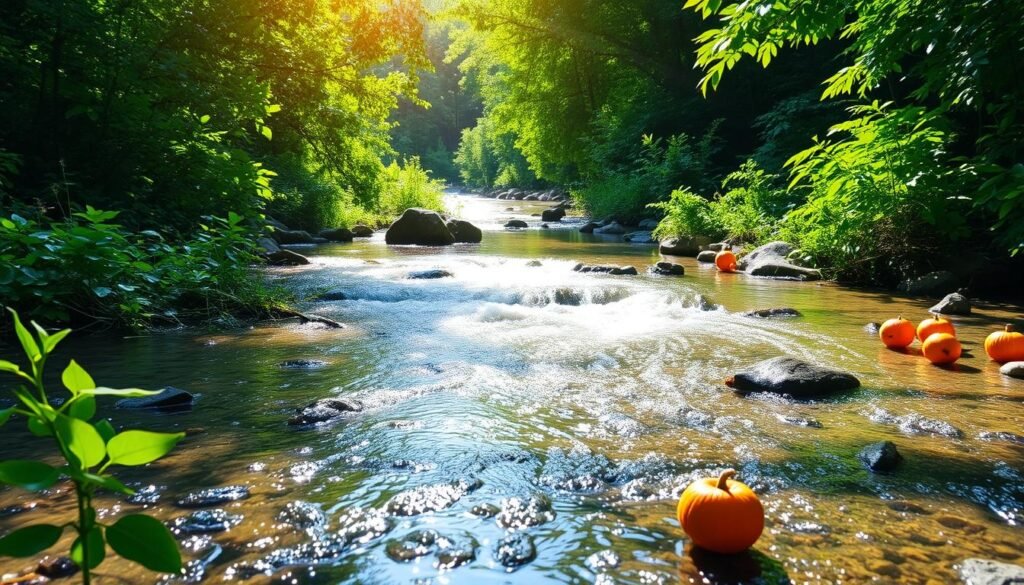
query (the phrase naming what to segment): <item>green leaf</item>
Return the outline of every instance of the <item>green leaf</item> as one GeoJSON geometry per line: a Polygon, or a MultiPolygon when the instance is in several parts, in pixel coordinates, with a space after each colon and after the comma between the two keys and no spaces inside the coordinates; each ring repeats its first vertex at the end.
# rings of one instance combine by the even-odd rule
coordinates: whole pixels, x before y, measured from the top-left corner
{"type": "MultiPolygon", "coordinates": [[[[94,568],[101,564],[105,558],[106,550],[105,544],[101,527],[97,525],[92,528],[86,536],[88,544],[88,564],[89,568],[94,568]]],[[[83,556],[82,538],[78,537],[72,544],[70,552],[70,557],[79,567],[83,566],[85,560],[83,556]]]]}
{"type": "Polygon", "coordinates": [[[262,126],[260,130],[261,134],[268,140],[272,140],[273,136],[272,129],[268,126],[262,126]]]}
{"type": "Polygon", "coordinates": [[[210,115],[204,115],[200,117],[200,124],[204,124],[208,123],[210,119],[210,115]]]}
{"type": "Polygon", "coordinates": [[[29,360],[34,363],[42,356],[39,348],[29,331],[25,328],[21,322],[17,312],[10,308],[7,309],[12,315],[15,327],[16,334],[29,360]]]}
{"type": "Polygon", "coordinates": [[[57,480],[59,476],[59,470],[45,463],[29,460],[9,460],[0,462],[0,483],[14,485],[30,491],[38,491],[52,486],[57,480]]]}
{"type": "Polygon", "coordinates": [[[87,421],[95,415],[96,409],[96,401],[94,397],[85,395],[80,395],[70,403],[68,411],[69,415],[79,420],[87,421]]]}
{"type": "Polygon", "coordinates": [[[107,475],[101,475],[90,473],[84,473],[81,477],[97,485],[110,491],[130,495],[134,494],[136,491],[128,487],[114,477],[107,475]]]}
{"type": "Polygon", "coordinates": [[[157,520],[144,515],[135,514],[122,517],[114,524],[107,528],[106,535],[111,548],[121,557],[139,564],[150,570],[166,573],[178,573],[181,569],[181,558],[175,540],[166,526],[157,520]]]}
{"type": "Polygon", "coordinates": [[[116,431],[112,425],[108,420],[104,419],[95,423],[94,426],[105,442],[107,442],[116,435],[116,431]]]}
{"type": "Polygon", "coordinates": [[[17,375],[21,372],[20,367],[12,362],[4,360],[0,360],[0,371],[10,373],[17,375]]]}
{"type": "Polygon", "coordinates": [[[99,464],[105,456],[106,448],[104,441],[98,432],[92,425],[85,421],[58,414],[55,420],[55,425],[59,437],[69,449],[79,460],[84,470],[99,464]]]}
{"type": "Polygon", "coordinates": [[[184,434],[180,433],[171,434],[137,430],[129,430],[121,433],[112,438],[107,445],[107,451],[109,455],[111,464],[130,466],[143,465],[159,459],[171,451],[184,434]]]}
{"type": "Polygon", "coordinates": [[[53,546],[59,539],[63,531],[63,527],[46,524],[40,524],[18,529],[0,539],[0,556],[4,556],[20,558],[33,556],[53,546]]]}
{"type": "Polygon", "coordinates": [[[27,425],[31,433],[39,437],[45,437],[52,436],[52,433],[50,429],[40,418],[34,416],[29,419],[27,425]]]}
{"type": "Polygon", "coordinates": [[[43,348],[46,353],[51,353],[58,343],[71,333],[72,329],[64,329],[47,337],[44,341],[43,348]]]}
{"type": "Polygon", "coordinates": [[[62,381],[65,387],[74,394],[76,394],[83,390],[96,389],[96,385],[92,378],[76,361],[72,359],[62,374],[62,381]]]}
{"type": "Polygon", "coordinates": [[[0,426],[3,426],[11,417],[14,413],[17,407],[11,407],[6,409],[0,410],[0,426]]]}

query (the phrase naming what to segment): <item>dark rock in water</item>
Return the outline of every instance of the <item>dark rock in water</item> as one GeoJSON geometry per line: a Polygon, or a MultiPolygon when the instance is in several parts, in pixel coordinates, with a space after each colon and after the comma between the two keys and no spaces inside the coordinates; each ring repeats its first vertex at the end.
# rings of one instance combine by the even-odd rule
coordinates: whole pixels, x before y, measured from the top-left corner
{"type": "Polygon", "coordinates": [[[274,228],[275,230],[286,231],[290,230],[290,228],[281,222],[267,215],[266,220],[266,225],[274,228]]]}
{"type": "Polygon", "coordinates": [[[317,243],[316,238],[307,232],[300,230],[275,230],[272,234],[273,239],[279,244],[283,245],[298,244],[312,244],[317,243]]]}
{"type": "Polygon", "coordinates": [[[264,255],[268,255],[281,250],[280,246],[271,238],[265,237],[261,237],[256,240],[257,245],[261,248],[264,255]]]}
{"type": "Polygon", "coordinates": [[[478,243],[482,241],[483,234],[481,229],[469,222],[461,219],[453,219],[448,220],[446,224],[454,238],[456,243],[478,243]]]}
{"type": "Polygon", "coordinates": [[[751,275],[775,278],[794,279],[807,281],[821,279],[821,271],[798,266],[789,261],[786,257],[795,249],[792,245],[785,242],[777,241],[759,247],[741,258],[738,264],[738,269],[751,275]]]}
{"type": "Polygon", "coordinates": [[[311,263],[307,257],[290,250],[279,250],[266,255],[268,264],[275,266],[292,266],[307,265],[311,263]]]}
{"type": "Polygon", "coordinates": [[[200,508],[214,506],[228,503],[239,500],[248,498],[250,494],[249,489],[243,486],[236,485],[223,487],[203,489],[189,493],[177,500],[176,505],[182,508],[200,508]]]}
{"type": "Polygon", "coordinates": [[[499,563],[510,570],[514,570],[519,567],[532,561],[536,556],[536,549],[532,539],[528,534],[522,533],[515,533],[499,540],[496,544],[494,551],[494,559],[499,563]]]}
{"type": "Polygon", "coordinates": [[[504,226],[506,228],[521,229],[528,228],[528,224],[522,220],[518,220],[514,219],[507,222],[504,226]]]}
{"type": "Polygon", "coordinates": [[[400,539],[392,540],[386,543],[385,551],[386,555],[395,562],[407,562],[419,557],[424,556],[433,552],[438,535],[434,530],[417,530],[400,539]]]}
{"type": "Polygon", "coordinates": [[[356,401],[337,398],[326,398],[314,402],[299,410],[297,415],[291,418],[287,423],[291,426],[306,426],[329,421],[342,416],[346,413],[359,412],[363,410],[362,404],[356,401]]]}
{"type": "Polygon", "coordinates": [[[728,384],[738,392],[744,394],[755,392],[768,392],[778,394],[786,394],[798,399],[812,398],[852,389],[859,387],[859,380],[850,374],[836,370],[814,365],[791,357],[776,357],[758,363],[734,376],[728,384]]]}
{"type": "Polygon", "coordinates": [[[685,236],[681,237],[675,237],[662,240],[659,246],[659,252],[664,255],[695,257],[711,243],[711,239],[703,236],[685,236]]]}
{"type": "Polygon", "coordinates": [[[1024,584],[1024,566],[1006,563],[993,560],[974,558],[970,558],[962,562],[959,574],[964,585],[1019,585],[1024,584]]]}
{"type": "Polygon", "coordinates": [[[373,237],[374,231],[371,227],[361,224],[356,224],[351,230],[354,237],[366,238],[367,237],[373,237]]]}
{"type": "Polygon", "coordinates": [[[340,528],[336,534],[346,543],[365,543],[386,533],[392,529],[393,524],[384,511],[376,509],[367,509],[355,508],[346,511],[338,517],[337,524],[340,528]]]}
{"type": "Polygon", "coordinates": [[[526,499],[515,497],[509,498],[502,503],[502,509],[496,517],[497,524],[503,528],[515,530],[540,525],[553,520],[555,516],[550,499],[546,496],[538,494],[526,499]]]}
{"type": "Polygon", "coordinates": [[[526,263],[526,266],[531,267],[539,267],[543,266],[543,263],[539,260],[531,260],[526,263]]]}
{"type": "Polygon", "coordinates": [[[656,244],[658,242],[649,231],[636,231],[625,234],[622,239],[627,242],[641,244],[656,244]]]}
{"type": "Polygon", "coordinates": [[[549,224],[545,223],[541,223],[543,224],[540,224],[540,228],[545,229],[550,229],[550,228],[549,224]]]}
{"type": "Polygon", "coordinates": [[[697,261],[703,263],[714,263],[718,252],[711,250],[705,250],[698,253],[696,257],[697,261]]]}
{"type": "Polygon", "coordinates": [[[490,518],[496,516],[501,510],[500,508],[492,504],[479,504],[470,509],[470,514],[482,518],[490,518]]]}
{"type": "Polygon", "coordinates": [[[408,274],[407,278],[412,279],[437,279],[451,277],[455,276],[451,272],[440,269],[433,269],[431,270],[427,270],[411,272],[408,274]]]}
{"type": "Polygon", "coordinates": [[[421,514],[426,512],[442,510],[451,506],[465,495],[479,488],[481,484],[480,480],[461,480],[448,484],[422,486],[401,492],[392,497],[385,506],[386,511],[395,516],[412,516],[421,514]]]}
{"type": "Polygon", "coordinates": [[[300,324],[315,323],[326,326],[330,328],[336,328],[341,329],[346,327],[343,324],[323,316],[310,314],[301,313],[294,311],[289,311],[285,313],[299,319],[300,324]]]}
{"type": "Polygon", "coordinates": [[[327,517],[318,506],[304,501],[293,501],[287,503],[284,509],[281,510],[276,517],[277,521],[302,530],[322,529],[327,526],[327,517]]]}
{"type": "Polygon", "coordinates": [[[917,504],[906,501],[897,500],[887,502],[887,507],[894,511],[918,514],[923,515],[930,515],[932,512],[917,504]]]}
{"type": "Polygon", "coordinates": [[[768,308],[749,311],[742,314],[745,316],[763,318],[786,317],[795,317],[800,316],[800,312],[798,310],[791,308],[768,308]]]}
{"type": "Polygon", "coordinates": [[[385,235],[385,242],[390,245],[415,245],[436,246],[449,245],[455,242],[455,238],[449,229],[444,218],[438,213],[431,210],[416,208],[409,208],[389,227],[385,235]]]}
{"type": "MultiPolygon", "coordinates": [[[[79,571],[79,567],[70,558],[63,556],[49,557],[40,561],[34,571],[36,574],[46,578],[52,580],[68,577],[74,575],[79,571]]],[[[15,583],[15,580],[10,583],[15,583]]]]}
{"type": "Polygon", "coordinates": [[[327,362],[321,360],[301,359],[285,360],[277,365],[278,367],[286,369],[318,369],[328,366],[327,362]]]}
{"type": "Polygon", "coordinates": [[[511,212],[515,210],[515,208],[513,207],[509,207],[505,208],[506,213],[507,212],[511,212]]]}
{"type": "Polygon", "coordinates": [[[126,501],[132,504],[143,505],[149,505],[156,504],[160,499],[164,489],[155,485],[149,485],[135,490],[135,493],[129,496],[126,501]]]}
{"type": "Polygon", "coordinates": [[[859,452],[858,457],[872,472],[891,472],[895,470],[903,458],[896,448],[895,444],[890,441],[885,441],[869,445],[859,452]]]}
{"type": "Polygon", "coordinates": [[[193,406],[195,398],[191,393],[174,387],[167,387],[155,395],[145,397],[121,399],[115,403],[115,408],[128,409],[155,409],[168,411],[189,409],[193,406]]]}
{"type": "Polygon", "coordinates": [[[878,334],[880,330],[881,324],[876,322],[869,322],[862,328],[867,332],[873,334],[878,334]]]}
{"type": "Polygon", "coordinates": [[[651,268],[651,272],[661,275],[672,276],[682,276],[685,274],[685,270],[682,265],[665,261],[659,261],[651,268]]]}
{"type": "Polygon", "coordinates": [[[777,418],[780,422],[791,425],[812,428],[824,428],[821,422],[815,419],[788,415],[778,415],[777,418]]]}
{"type": "Polygon", "coordinates": [[[336,242],[349,242],[353,240],[354,234],[348,228],[336,228],[332,229],[324,229],[319,232],[319,236],[329,241],[336,242]]]}
{"type": "Polygon", "coordinates": [[[628,231],[624,226],[617,222],[612,222],[594,229],[593,233],[607,235],[620,235],[624,234],[628,231]]]}
{"type": "Polygon", "coordinates": [[[242,522],[242,516],[230,514],[221,509],[200,510],[184,516],[176,518],[169,523],[169,527],[174,534],[181,535],[204,534],[226,531],[242,522]]]}
{"type": "Polygon", "coordinates": [[[640,229],[649,231],[653,231],[659,225],[659,220],[650,218],[641,220],[637,225],[640,229]]]}
{"type": "Polygon", "coordinates": [[[349,298],[348,294],[344,291],[340,290],[333,290],[320,294],[315,300],[322,301],[337,301],[348,300],[349,298]]]}
{"type": "Polygon", "coordinates": [[[904,280],[897,286],[897,290],[913,296],[929,296],[936,297],[944,295],[956,288],[958,280],[952,272],[946,271],[935,271],[916,278],[904,280]]]}
{"type": "Polygon", "coordinates": [[[547,222],[559,222],[566,214],[565,210],[560,207],[555,207],[557,208],[546,209],[541,212],[541,220],[547,222]]]}
{"type": "Polygon", "coordinates": [[[449,540],[442,536],[438,541],[438,550],[436,554],[436,566],[440,569],[453,569],[467,564],[473,562],[476,558],[476,550],[477,546],[475,542],[469,539],[465,542],[454,542],[449,540]]]}
{"type": "Polygon", "coordinates": [[[1020,379],[1024,379],[1024,361],[1017,361],[1013,362],[1007,362],[1000,367],[1000,373],[1006,376],[1020,379]]]}
{"type": "Polygon", "coordinates": [[[573,267],[573,270],[577,272],[590,273],[605,273],[613,275],[637,275],[638,273],[635,267],[631,266],[622,267],[607,265],[587,265],[580,263],[573,267]]]}
{"type": "Polygon", "coordinates": [[[715,303],[706,297],[700,294],[696,294],[690,299],[685,299],[681,301],[681,305],[686,308],[697,308],[702,311],[710,311],[715,310],[719,307],[715,303]]]}
{"type": "Polygon", "coordinates": [[[954,315],[970,315],[972,308],[970,300],[964,295],[957,293],[950,293],[944,297],[941,301],[929,309],[929,313],[934,313],[954,315]]]}
{"type": "Polygon", "coordinates": [[[588,222],[579,228],[580,233],[593,233],[596,228],[600,227],[600,224],[593,222],[588,222]]]}

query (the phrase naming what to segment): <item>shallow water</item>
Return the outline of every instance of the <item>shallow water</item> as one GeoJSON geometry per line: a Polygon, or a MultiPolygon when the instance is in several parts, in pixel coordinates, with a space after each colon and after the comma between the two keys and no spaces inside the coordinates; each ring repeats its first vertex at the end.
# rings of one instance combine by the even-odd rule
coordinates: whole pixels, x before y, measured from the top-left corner
{"type": "MultiPolygon", "coordinates": [[[[968,354],[954,370],[936,368],[919,356],[886,351],[864,325],[898,315],[921,319],[931,302],[825,284],[774,281],[724,274],[685,258],[686,277],[656,277],[643,272],[658,259],[656,248],[577,233],[571,217],[560,227],[509,232],[500,228],[509,217],[528,218],[546,205],[458,196],[452,207],[485,229],[484,243],[443,248],[386,247],[380,234],[368,241],[308,248],[312,266],[272,270],[270,277],[298,291],[306,309],[347,323],[342,331],[287,321],[221,334],[174,333],[125,338],[94,336],[69,340],[66,347],[103,385],[178,386],[200,395],[193,411],[170,415],[102,410],[122,425],[191,432],[172,456],[143,470],[125,470],[122,477],[158,497],[147,511],[167,521],[193,512],[174,505],[179,496],[198,488],[244,484],[251,496],[219,507],[242,520],[224,532],[182,537],[194,582],[385,583],[724,583],[953,582],[958,561],[977,556],[1024,564],[1024,443],[1024,381],[1005,378],[985,357],[980,341],[999,324],[1021,317],[1019,307],[981,306],[971,318],[953,318],[968,354]],[[751,555],[722,559],[691,549],[674,518],[676,498],[689,482],[728,466],[759,493],[767,509],[767,529],[751,555]],[[862,380],[861,390],[811,403],[734,395],[721,381],[757,360],[785,354],[851,371],[862,380]],[[366,410],[311,430],[286,426],[296,407],[334,395],[357,399],[366,410]],[[870,475],[855,458],[864,444],[892,439],[907,460],[894,475],[870,475]],[[522,533],[532,539],[537,557],[512,571],[495,560],[500,540],[522,533]],[[572,272],[575,262],[635,265],[641,276],[613,276],[572,272]],[[802,317],[758,320],[741,313],[765,307],[797,307],[802,317]],[[408,272],[434,268],[449,270],[453,278],[410,281],[408,272]],[[287,359],[322,360],[323,368],[295,370],[277,366],[287,359]],[[320,302],[315,296],[337,288],[347,300],[320,302]]],[[[66,486],[42,495],[0,491],[0,531],[72,514],[66,486]]],[[[152,583],[157,576],[112,558],[100,570],[105,582],[152,583]]],[[[3,459],[34,454],[28,435],[8,424],[3,431],[3,459]]],[[[99,501],[106,519],[144,506],[107,496],[99,501]]],[[[18,571],[31,562],[3,560],[0,573],[18,571]]]]}

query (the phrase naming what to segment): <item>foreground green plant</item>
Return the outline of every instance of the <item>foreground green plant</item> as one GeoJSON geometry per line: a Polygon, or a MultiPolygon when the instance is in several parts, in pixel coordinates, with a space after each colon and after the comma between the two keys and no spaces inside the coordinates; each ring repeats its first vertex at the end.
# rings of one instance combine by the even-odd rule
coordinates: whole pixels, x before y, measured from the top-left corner
{"type": "Polygon", "coordinates": [[[142,397],[157,394],[150,390],[100,388],[80,365],[71,360],[60,377],[70,396],[56,406],[42,384],[47,359],[59,342],[71,332],[69,328],[50,335],[34,321],[35,337],[22,323],[17,313],[9,308],[13,317],[15,332],[29,362],[27,372],[11,361],[0,360],[0,370],[19,378],[23,384],[12,389],[19,404],[0,411],[0,426],[16,414],[26,418],[29,430],[38,437],[52,439],[66,463],[59,467],[35,460],[0,460],[0,483],[35,491],[46,490],[63,477],[73,482],[77,501],[77,520],[63,525],[37,524],[15,530],[0,539],[0,557],[32,557],[56,544],[66,529],[71,528],[77,535],[70,549],[70,558],[81,568],[83,584],[90,584],[91,570],[104,562],[107,544],[120,556],[157,572],[180,573],[181,558],[172,534],[160,521],[145,515],[128,513],[109,526],[99,522],[92,501],[100,489],[129,495],[135,492],[106,471],[112,466],[141,466],[165,456],[184,435],[132,430],[117,433],[108,420],[89,422],[96,413],[96,396],[142,397]]]}

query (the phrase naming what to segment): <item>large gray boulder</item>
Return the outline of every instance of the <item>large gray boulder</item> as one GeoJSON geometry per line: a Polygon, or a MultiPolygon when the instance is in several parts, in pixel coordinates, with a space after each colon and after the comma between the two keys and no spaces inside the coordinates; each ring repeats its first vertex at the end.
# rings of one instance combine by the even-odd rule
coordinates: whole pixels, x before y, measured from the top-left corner
{"type": "Polygon", "coordinates": [[[706,250],[699,252],[696,258],[698,262],[705,263],[715,263],[717,252],[710,250],[706,250]]]}
{"type": "Polygon", "coordinates": [[[934,313],[954,315],[970,315],[972,308],[970,300],[965,296],[959,293],[950,293],[944,297],[941,301],[929,309],[929,313],[934,313]]]}
{"type": "Polygon", "coordinates": [[[507,221],[504,225],[505,228],[518,229],[524,229],[529,227],[526,221],[515,219],[507,221]]]}
{"type": "Polygon", "coordinates": [[[273,239],[279,244],[283,245],[298,244],[311,244],[318,243],[318,239],[307,232],[302,230],[275,230],[272,234],[273,239]]]}
{"type": "Polygon", "coordinates": [[[278,244],[272,239],[268,237],[259,237],[256,242],[258,247],[261,248],[264,255],[268,255],[281,250],[278,244]]]}
{"type": "Polygon", "coordinates": [[[446,222],[447,227],[455,239],[455,243],[478,243],[482,241],[482,230],[469,222],[464,220],[452,218],[446,222]]]}
{"type": "Polygon", "coordinates": [[[351,242],[355,236],[349,229],[341,227],[342,228],[330,228],[324,229],[319,232],[319,236],[331,242],[351,242]]]}
{"type": "Polygon", "coordinates": [[[356,224],[351,230],[354,237],[373,237],[374,230],[370,227],[362,224],[356,224]]]}
{"type": "Polygon", "coordinates": [[[652,231],[658,226],[659,222],[657,219],[648,218],[642,220],[638,223],[638,227],[642,230],[652,231]]]}
{"type": "Polygon", "coordinates": [[[659,252],[664,255],[694,257],[707,248],[711,243],[711,239],[704,236],[682,236],[665,239],[660,242],[659,252]]]}
{"type": "Polygon", "coordinates": [[[946,271],[935,271],[916,278],[904,280],[897,286],[897,290],[915,296],[931,296],[936,297],[944,295],[956,288],[957,282],[957,278],[952,272],[946,271]]]}
{"type": "Polygon", "coordinates": [[[275,266],[297,266],[310,264],[309,259],[303,255],[287,249],[280,249],[275,252],[270,253],[266,255],[268,264],[275,266]]]}
{"type": "Polygon", "coordinates": [[[541,214],[541,220],[547,222],[559,222],[566,214],[565,210],[560,207],[551,208],[543,210],[541,214]]]}
{"type": "Polygon", "coordinates": [[[1024,585],[1024,566],[1016,565],[987,559],[971,558],[961,562],[960,577],[964,585],[1024,585]]]}
{"type": "Polygon", "coordinates": [[[625,234],[627,230],[624,226],[617,222],[612,222],[594,229],[593,233],[597,234],[612,235],[620,235],[625,234]]]}
{"type": "Polygon", "coordinates": [[[650,244],[659,243],[654,238],[650,231],[633,231],[635,232],[628,233],[623,236],[624,241],[633,243],[650,244]]]}
{"type": "Polygon", "coordinates": [[[841,371],[811,364],[795,358],[781,356],[760,362],[745,370],[738,373],[726,383],[742,394],[761,392],[789,395],[797,399],[807,399],[858,388],[860,384],[859,380],[852,375],[841,371]]]}
{"type": "Polygon", "coordinates": [[[753,276],[805,280],[821,280],[821,271],[798,266],[789,261],[787,257],[794,249],[793,245],[781,241],[777,241],[759,247],[749,253],[739,260],[737,268],[753,276]]]}
{"type": "Polygon", "coordinates": [[[445,219],[437,212],[430,210],[418,208],[409,208],[389,227],[385,235],[385,242],[390,245],[411,245],[440,246],[453,244],[456,240],[446,224],[445,219]]]}

